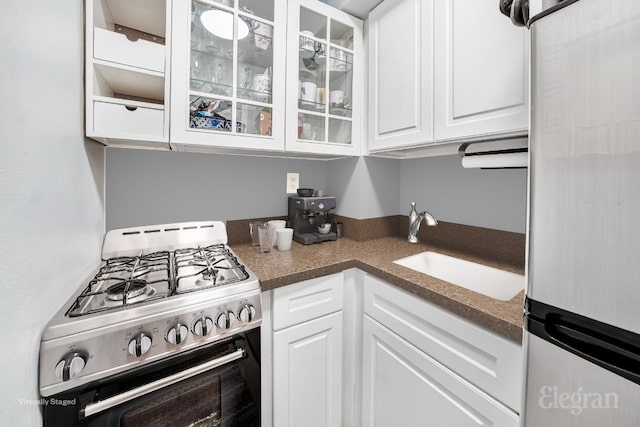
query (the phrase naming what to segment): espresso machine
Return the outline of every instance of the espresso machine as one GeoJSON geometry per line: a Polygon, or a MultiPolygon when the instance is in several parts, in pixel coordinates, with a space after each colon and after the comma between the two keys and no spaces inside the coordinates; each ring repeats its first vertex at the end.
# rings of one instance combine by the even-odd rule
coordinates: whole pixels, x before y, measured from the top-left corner
{"type": "Polygon", "coordinates": [[[294,230],[293,239],[296,241],[306,245],[312,244],[317,242],[332,241],[337,239],[337,234],[333,231],[334,227],[334,210],[336,207],[336,199],[332,196],[308,197],[294,196],[290,196],[288,203],[288,215],[290,226],[294,230]],[[325,234],[320,233],[318,227],[324,224],[331,224],[331,230],[325,234]]]}

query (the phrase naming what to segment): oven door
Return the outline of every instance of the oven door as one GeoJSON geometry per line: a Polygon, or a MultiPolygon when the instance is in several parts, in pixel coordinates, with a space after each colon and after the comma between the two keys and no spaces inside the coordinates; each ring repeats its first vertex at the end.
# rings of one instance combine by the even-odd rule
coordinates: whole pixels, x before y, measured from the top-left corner
{"type": "Polygon", "coordinates": [[[59,402],[73,402],[73,405],[47,405],[44,409],[44,426],[169,426],[173,427],[186,426],[242,426],[260,426],[260,399],[259,328],[190,352],[126,373],[99,384],[94,384],[89,388],[69,392],[53,397],[59,402]]]}

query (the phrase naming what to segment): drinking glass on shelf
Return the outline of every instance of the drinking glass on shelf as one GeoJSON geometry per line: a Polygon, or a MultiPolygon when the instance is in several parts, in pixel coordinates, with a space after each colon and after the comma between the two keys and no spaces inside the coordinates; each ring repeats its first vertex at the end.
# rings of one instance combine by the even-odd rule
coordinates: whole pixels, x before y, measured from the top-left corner
{"type": "Polygon", "coordinates": [[[219,63],[218,63],[215,69],[215,79],[218,84],[225,85],[226,83],[224,68],[223,64],[219,63]]]}
{"type": "Polygon", "coordinates": [[[196,52],[191,52],[190,72],[191,80],[191,88],[195,90],[202,88],[206,79],[206,70],[204,65],[203,58],[201,54],[196,52]]]}
{"type": "Polygon", "coordinates": [[[244,89],[250,89],[251,85],[252,85],[253,75],[252,71],[249,67],[245,67],[242,73],[241,73],[239,81],[240,81],[240,86],[244,89]]]}

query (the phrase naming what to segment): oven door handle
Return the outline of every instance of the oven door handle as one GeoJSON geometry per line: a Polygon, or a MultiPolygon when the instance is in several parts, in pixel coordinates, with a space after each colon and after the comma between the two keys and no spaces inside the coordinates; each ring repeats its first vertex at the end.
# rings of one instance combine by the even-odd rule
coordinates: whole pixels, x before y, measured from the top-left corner
{"type": "Polygon", "coordinates": [[[235,351],[235,352],[193,367],[172,375],[152,382],[109,398],[92,403],[87,404],[84,409],[80,411],[81,418],[85,418],[97,414],[114,407],[147,394],[161,389],[200,374],[219,367],[244,357],[245,351],[242,347],[235,351]]]}

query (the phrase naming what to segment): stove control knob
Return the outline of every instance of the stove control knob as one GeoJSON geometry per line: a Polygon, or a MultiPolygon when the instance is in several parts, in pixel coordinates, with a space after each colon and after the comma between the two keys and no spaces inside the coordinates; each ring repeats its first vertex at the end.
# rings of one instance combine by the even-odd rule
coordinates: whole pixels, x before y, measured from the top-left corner
{"type": "Polygon", "coordinates": [[[193,326],[193,330],[194,334],[202,337],[206,336],[210,333],[213,328],[213,322],[211,318],[204,316],[196,321],[193,326]]]}
{"type": "Polygon", "coordinates": [[[187,337],[189,332],[188,327],[181,323],[176,323],[168,329],[165,337],[168,342],[175,345],[179,345],[185,341],[187,337]]]}
{"type": "Polygon", "coordinates": [[[152,337],[144,333],[140,333],[129,342],[128,349],[129,354],[136,357],[140,357],[149,351],[151,347],[152,341],[152,337]]]}
{"type": "Polygon", "coordinates": [[[324,205],[321,201],[318,206],[318,208],[322,210],[323,208],[324,210],[324,205]]]}
{"type": "Polygon", "coordinates": [[[59,361],[55,368],[55,373],[57,378],[66,381],[77,376],[81,372],[85,366],[86,362],[86,356],[80,353],[74,352],[66,355],[63,359],[59,361]]]}
{"type": "Polygon", "coordinates": [[[248,303],[244,303],[241,307],[238,314],[239,319],[244,322],[250,322],[254,319],[256,312],[255,307],[248,303]]]}
{"type": "Polygon", "coordinates": [[[219,314],[216,320],[216,324],[218,328],[227,330],[230,329],[235,320],[235,316],[233,312],[228,310],[219,314]]]}

